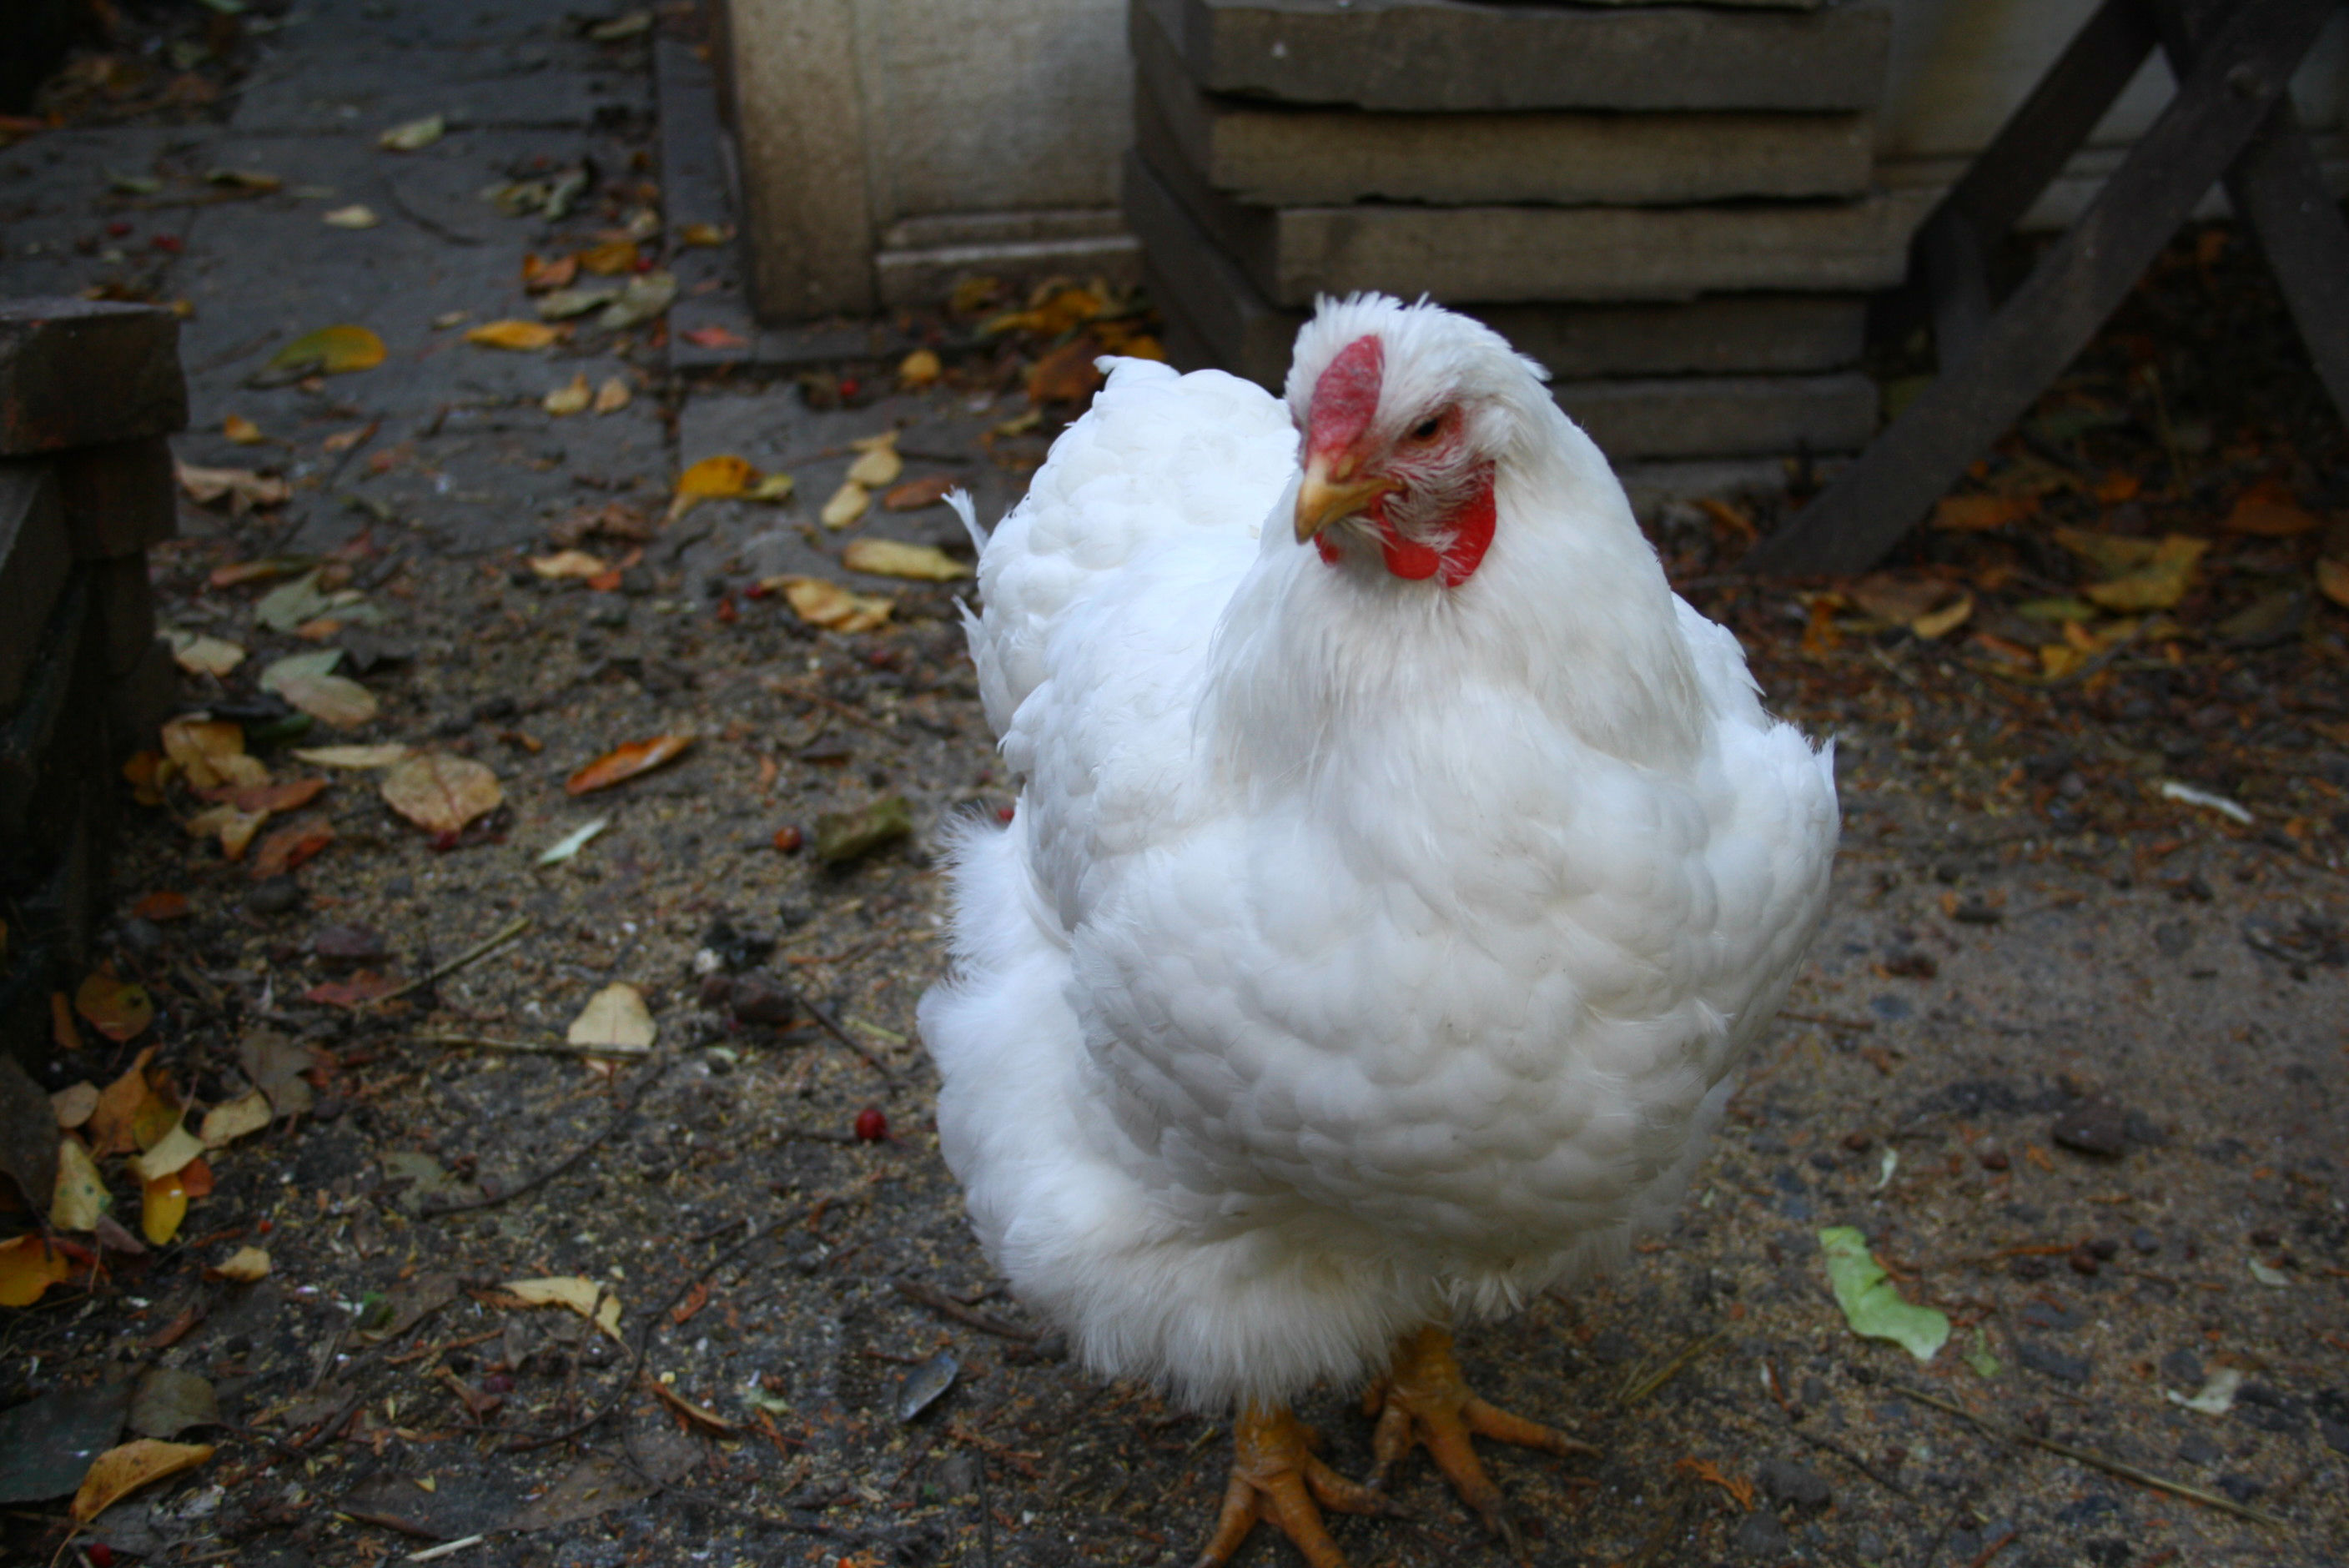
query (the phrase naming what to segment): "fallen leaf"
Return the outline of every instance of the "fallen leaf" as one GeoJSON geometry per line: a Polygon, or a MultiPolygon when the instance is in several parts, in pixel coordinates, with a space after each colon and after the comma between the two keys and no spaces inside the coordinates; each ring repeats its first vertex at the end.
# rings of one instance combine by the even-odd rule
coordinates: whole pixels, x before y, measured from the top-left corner
{"type": "Polygon", "coordinates": [[[113,1201],[92,1155],[79,1140],[67,1135],[58,1140],[57,1177],[49,1207],[49,1222],[53,1229],[69,1232],[90,1232],[113,1201]]]}
{"type": "Polygon", "coordinates": [[[823,506],[820,514],[821,520],[826,528],[836,531],[849,527],[864,515],[871,503],[870,491],[860,481],[851,479],[843,481],[823,506]]]}
{"type": "Polygon", "coordinates": [[[198,837],[213,836],[217,838],[224,859],[232,862],[240,861],[251,841],[270,813],[264,811],[243,811],[233,805],[221,804],[193,814],[186,820],[184,826],[191,834],[198,837]]]}
{"type": "Polygon", "coordinates": [[[304,1000],[320,1005],[356,1008],[387,996],[399,989],[399,982],[376,970],[361,970],[347,979],[319,983],[304,993],[304,1000]]]}
{"type": "Polygon", "coordinates": [[[605,307],[595,325],[606,330],[624,330],[660,316],[675,301],[678,286],[673,274],[664,271],[656,271],[633,276],[623,287],[618,297],[605,307]]]}
{"type": "Polygon", "coordinates": [[[72,1264],[68,1255],[36,1233],[23,1235],[0,1244],[0,1306],[21,1307],[36,1302],[50,1285],[70,1278],[72,1264]]]}
{"type": "Polygon", "coordinates": [[[1102,294],[1081,285],[1050,284],[1040,286],[1027,310],[998,315],[980,325],[978,331],[984,336],[1019,330],[1052,338],[1103,314],[1111,303],[1102,294]]]}
{"type": "Polygon", "coordinates": [[[921,510],[941,502],[956,487],[957,481],[949,476],[938,475],[905,481],[889,490],[881,500],[885,510],[895,512],[921,510]]]}
{"type": "Polygon", "coordinates": [[[731,239],[730,227],[707,222],[697,222],[682,226],[678,232],[678,242],[685,247],[709,248],[724,245],[731,239]]]}
{"type": "Polygon", "coordinates": [[[88,1121],[98,1102],[98,1089],[88,1080],[82,1080],[52,1094],[51,1100],[57,1125],[62,1129],[76,1129],[88,1121]]]}
{"type": "Polygon", "coordinates": [[[703,347],[713,349],[728,349],[747,346],[750,340],[741,335],[722,326],[709,325],[687,330],[678,335],[688,341],[703,347]]]}
{"type": "Polygon", "coordinates": [[[1942,1313],[1906,1302],[1891,1284],[1887,1272],[1869,1253],[1862,1232],[1851,1227],[1829,1227],[1818,1233],[1833,1292],[1851,1328],[1862,1336],[1889,1340],[1901,1346],[1920,1362],[1930,1362],[1950,1336],[1950,1322],[1942,1313]]]}
{"type": "Polygon", "coordinates": [[[276,1116],[281,1119],[299,1114],[310,1109],[315,1098],[303,1074],[314,1067],[314,1058],[307,1049],[267,1029],[255,1029],[239,1041],[238,1060],[241,1070],[269,1099],[276,1116]]]}
{"type": "Polygon", "coordinates": [[[649,739],[624,744],[576,770],[566,781],[566,793],[575,796],[607,788],[653,769],[676,758],[689,747],[694,738],[690,733],[663,735],[649,739]]]}
{"type": "Polygon", "coordinates": [[[861,454],[847,471],[847,478],[869,490],[884,488],[894,483],[903,474],[904,458],[895,450],[896,432],[889,431],[877,436],[853,441],[850,445],[861,454]]]}
{"type": "Polygon", "coordinates": [[[1946,607],[1918,617],[1909,624],[1913,634],[1924,641],[1936,640],[1961,625],[1970,618],[1975,609],[1975,601],[1971,593],[1962,593],[1946,607]]]}
{"type": "Polygon", "coordinates": [[[270,630],[290,634],[302,624],[317,618],[335,607],[336,599],[321,587],[322,572],[315,570],[274,588],[254,605],[254,619],[270,630]]]}
{"type": "Polygon", "coordinates": [[[1027,394],[1031,404],[1040,406],[1056,402],[1081,402],[1102,386],[1103,377],[1093,362],[1100,355],[1100,349],[1088,336],[1081,336],[1041,357],[1028,372],[1027,394]]]}
{"type": "Polygon", "coordinates": [[[2209,547],[2209,542],[2179,533],[2165,536],[2146,565],[2116,578],[2084,587],[2084,595],[2108,611],[2127,612],[2172,608],[2178,604],[2193,583],[2198,561],[2209,547]]]}
{"type": "Polygon", "coordinates": [[[2199,1413],[2215,1416],[2226,1414],[2232,1408],[2238,1393],[2246,1380],[2245,1373],[2234,1367],[2217,1367],[2207,1376],[2200,1389],[2191,1397],[2165,1388],[2165,1396],[2169,1402],[2199,1413]]]}
{"type": "Polygon", "coordinates": [[[2277,480],[2266,480],[2250,487],[2236,500],[2220,525],[2229,532],[2268,538],[2292,537],[2316,530],[2322,520],[2301,506],[2290,488],[2277,480]]]}
{"type": "Polygon", "coordinates": [[[200,505],[208,505],[225,497],[231,500],[232,511],[240,515],[248,509],[283,504],[290,496],[290,487],[284,479],[264,476],[252,469],[202,468],[180,462],[174,466],[178,481],[190,499],[200,505]]]}
{"type": "Polygon", "coordinates": [[[761,580],[761,586],[771,591],[781,591],[798,617],[818,627],[851,633],[871,631],[886,623],[895,603],[885,596],[856,594],[826,579],[803,576],[781,576],[761,580]]]}
{"type": "Polygon", "coordinates": [[[2134,536],[2103,533],[2064,527],[2054,530],[2053,536],[2058,544],[2106,574],[2116,574],[2151,562],[2161,545],[2159,541],[2134,536]]]}
{"type": "Polygon", "coordinates": [[[536,858],[536,864],[543,866],[564,863],[575,857],[584,847],[608,826],[610,818],[598,818],[582,825],[554,842],[536,858]]]}
{"type": "Polygon", "coordinates": [[[637,988],[628,984],[615,982],[597,992],[570,1026],[565,1038],[570,1045],[615,1053],[638,1054],[649,1050],[657,1037],[657,1027],[637,988]]]}
{"type": "Polygon", "coordinates": [[[745,493],[744,499],[779,504],[789,500],[795,489],[795,480],[788,473],[777,472],[765,475],[745,493]]]}
{"type": "Polygon", "coordinates": [[[2113,470],[2105,474],[2096,483],[2094,493],[2098,502],[2110,507],[2135,499],[2140,492],[2143,485],[2137,476],[2122,470],[2113,470]]]}
{"type": "Polygon", "coordinates": [[[128,1416],[131,1430],[150,1439],[170,1439],[191,1427],[222,1424],[216,1391],[210,1380],[194,1373],[177,1368],[155,1367],[140,1376],[128,1416]]]}
{"type": "Polygon", "coordinates": [[[107,1037],[120,1043],[133,1038],[151,1024],[155,1009],[144,987],[119,978],[109,967],[102,967],[87,976],[76,992],[76,1008],[82,1017],[107,1037]]]}
{"type": "Polygon", "coordinates": [[[2318,588],[2323,594],[2337,605],[2349,609],[2349,563],[2326,556],[2316,562],[2315,576],[2318,588]]]}
{"type": "Polygon", "coordinates": [[[151,1483],[206,1462],[215,1451],[213,1445],[176,1443],[151,1439],[140,1439],[103,1452],[91,1465],[71,1503],[70,1515],[78,1524],[87,1524],[114,1503],[151,1483]]]}
{"type": "Polygon", "coordinates": [[[398,124],[378,134],[378,145],[384,150],[403,152],[419,150],[440,139],[447,129],[445,117],[438,113],[398,124]]]}
{"type": "Polygon", "coordinates": [[[557,340],[560,335],[558,329],[542,323],[507,317],[471,328],[465,335],[466,341],[481,346],[513,351],[533,351],[544,348],[557,340]]]}
{"type": "Polygon", "coordinates": [[[401,742],[375,745],[357,745],[299,748],[291,753],[295,758],[319,766],[356,769],[370,769],[386,768],[406,759],[413,749],[401,742]]]}
{"type": "Polygon", "coordinates": [[[87,1136],[94,1154],[100,1156],[127,1152],[138,1147],[132,1129],[140,1108],[153,1093],[146,1076],[146,1068],[155,1051],[151,1046],[141,1050],[129,1067],[101,1092],[87,1121],[87,1136]]]}
{"type": "Polygon", "coordinates": [[[620,1299],[608,1284],[581,1276],[554,1276],[506,1281],[499,1288],[529,1306],[562,1305],[591,1322],[616,1341],[622,1341],[619,1326],[623,1311],[620,1299]]]}
{"type": "Polygon", "coordinates": [[[260,841],[248,873],[256,880],[286,874],[305,864],[335,841],[336,834],[331,823],[323,817],[312,816],[273,830],[260,841]]]}
{"type": "Polygon", "coordinates": [[[585,372],[579,372],[565,386],[551,390],[542,398],[542,407],[550,416],[564,417],[582,412],[589,406],[592,396],[585,372]]]}
{"type": "Polygon", "coordinates": [[[130,1161],[133,1170],[142,1181],[151,1182],[177,1174],[202,1155],[205,1146],[198,1136],[189,1130],[174,1110],[169,1130],[130,1161]]]}
{"type": "Polygon", "coordinates": [[[183,1222],[189,1203],[189,1195],[180,1173],[175,1172],[141,1183],[140,1230],[150,1243],[160,1246],[172,1240],[183,1222]]]}
{"type": "Polygon", "coordinates": [[[576,255],[564,255],[543,260],[534,253],[526,253],[523,261],[523,283],[525,293],[543,294],[568,287],[574,280],[579,268],[576,255]]]}
{"type": "Polygon", "coordinates": [[[903,796],[889,796],[874,801],[857,810],[819,814],[814,823],[813,848],[817,861],[827,865],[844,864],[911,835],[913,826],[909,804],[903,796]]]}
{"type": "Polygon", "coordinates": [[[713,1411],[687,1400],[667,1386],[655,1379],[647,1383],[657,1398],[691,1428],[697,1428],[714,1436],[725,1437],[738,1434],[741,1429],[735,1423],[719,1417],[713,1411]]]}
{"type": "Polygon", "coordinates": [[[598,416],[618,411],[626,407],[632,400],[632,394],[626,381],[616,376],[605,379],[596,390],[591,410],[598,416]]]}
{"type": "Polygon", "coordinates": [[[590,578],[599,575],[607,570],[607,562],[595,554],[570,548],[546,556],[530,558],[529,564],[533,572],[542,578],[553,579],[590,578]]]}
{"type": "Polygon", "coordinates": [[[579,269],[599,276],[617,276],[634,273],[640,255],[639,248],[632,240],[614,240],[585,249],[576,253],[575,260],[579,269]]]}
{"type": "Polygon", "coordinates": [[[270,812],[293,810],[306,804],[329,788],[329,781],[322,777],[306,778],[230,788],[224,792],[213,791],[207,797],[248,812],[270,812]]]}
{"type": "Polygon", "coordinates": [[[227,439],[237,445],[254,445],[264,441],[266,437],[254,421],[239,414],[232,413],[224,417],[222,430],[227,439]]]}
{"type": "Polygon", "coordinates": [[[1892,573],[1873,573],[1855,580],[1843,591],[1857,607],[1875,619],[1904,625],[1946,603],[1955,592],[1950,585],[1936,579],[1916,577],[1892,573]]]}
{"type": "Polygon", "coordinates": [[[618,298],[621,291],[614,284],[561,289],[546,294],[540,299],[537,308],[541,318],[550,321],[568,320],[604,307],[618,298]]]}
{"type": "Polygon", "coordinates": [[[217,1149],[267,1128],[273,1119],[273,1110],[267,1097],[256,1087],[241,1096],[207,1110],[201,1125],[200,1138],[205,1149],[217,1149]]]}
{"type": "Polygon", "coordinates": [[[272,1271],[272,1259],[264,1249],[251,1245],[240,1246],[227,1261],[205,1272],[210,1277],[238,1284],[252,1284],[268,1276],[272,1271]]]}
{"type": "Polygon", "coordinates": [[[360,231],[378,226],[381,221],[372,210],[365,205],[354,203],[327,211],[322,216],[322,222],[327,225],[349,231],[360,231]]]}
{"type": "Polygon", "coordinates": [[[210,635],[171,629],[165,634],[171,643],[174,662],[186,673],[222,677],[233,672],[245,658],[245,650],[235,644],[210,635]]]}
{"type": "Polygon", "coordinates": [[[679,475],[668,515],[671,521],[678,519],[702,500],[740,498],[760,477],[760,470],[740,456],[723,454],[699,459],[679,475]]]}
{"type": "Polygon", "coordinates": [[[917,390],[935,385],[940,377],[943,368],[939,356],[931,349],[922,348],[907,354],[897,367],[897,376],[901,387],[908,390],[917,390]]]}
{"type": "Polygon", "coordinates": [[[345,676],[326,675],[290,674],[280,678],[272,688],[295,708],[335,727],[357,727],[374,720],[379,709],[377,698],[365,686],[345,676]]]}
{"type": "Polygon", "coordinates": [[[851,542],[843,552],[843,564],[849,569],[871,574],[932,582],[952,581],[970,576],[970,568],[935,547],[874,538],[864,538],[851,542]]]}
{"type": "Polygon", "coordinates": [[[2027,498],[1971,494],[1944,497],[1935,507],[1931,527],[1946,531],[1987,531],[2003,528],[2029,517],[2035,510],[2033,500],[2027,498]]]}
{"type": "Polygon", "coordinates": [[[388,353],[382,339],[369,328],[349,324],[340,324],[316,330],[284,345],[267,362],[269,371],[288,381],[311,374],[334,375],[364,371],[381,364],[388,353]]]}
{"type": "Polygon", "coordinates": [[[427,753],[405,759],[389,769],[380,786],[380,793],[392,809],[417,825],[437,834],[452,834],[502,804],[502,790],[495,773],[481,763],[443,753],[427,753]]]}

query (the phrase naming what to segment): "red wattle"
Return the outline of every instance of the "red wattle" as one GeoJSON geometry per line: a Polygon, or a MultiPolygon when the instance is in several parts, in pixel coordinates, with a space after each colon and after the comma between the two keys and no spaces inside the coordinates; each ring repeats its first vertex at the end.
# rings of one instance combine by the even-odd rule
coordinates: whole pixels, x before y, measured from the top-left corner
{"type": "Polygon", "coordinates": [[[1442,570],[1445,585],[1457,587],[1477,570],[1493,539],[1497,521],[1492,475],[1488,469],[1469,502],[1447,520],[1452,529],[1452,539],[1443,556],[1442,570]]]}

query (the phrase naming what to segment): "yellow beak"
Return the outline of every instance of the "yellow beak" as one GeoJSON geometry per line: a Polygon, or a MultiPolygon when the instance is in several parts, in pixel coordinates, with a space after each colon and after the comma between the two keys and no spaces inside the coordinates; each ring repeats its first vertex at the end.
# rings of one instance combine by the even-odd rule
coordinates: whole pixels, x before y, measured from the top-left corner
{"type": "Polygon", "coordinates": [[[1334,474],[1328,458],[1317,455],[1308,463],[1295,504],[1294,521],[1296,538],[1300,544],[1309,541],[1331,524],[1360,512],[1374,500],[1397,489],[1393,481],[1382,474],[1369,474],[1358,479],[1345,477],[1352,469],[1351,455],[1345,457],[1334,474]]]}

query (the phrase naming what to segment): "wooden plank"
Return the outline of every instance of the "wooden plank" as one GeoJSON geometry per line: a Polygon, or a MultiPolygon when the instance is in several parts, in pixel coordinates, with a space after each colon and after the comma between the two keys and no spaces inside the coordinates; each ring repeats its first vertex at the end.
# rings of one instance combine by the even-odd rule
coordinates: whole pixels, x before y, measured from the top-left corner
{"type": "Polygon", "coordinates": [[[1923,517],[1973,458],[2022,413],[2087,343],[2207,190],[2219,180],[2267,118],[2333,7],[2331,0],[2250,0],[2214,37],[2174,98],[2070,233],[2047,254],[1990,325],[1965,371],[1939,378],[1836,485],[1816,498],[1754,553],[1750,569],[1765,574],[1859,571],[1873,563],[1923,517]]]}

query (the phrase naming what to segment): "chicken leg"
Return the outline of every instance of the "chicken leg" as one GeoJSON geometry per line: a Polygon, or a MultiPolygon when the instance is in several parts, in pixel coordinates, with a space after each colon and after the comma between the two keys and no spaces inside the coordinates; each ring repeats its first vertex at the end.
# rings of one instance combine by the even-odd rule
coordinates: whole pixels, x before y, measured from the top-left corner
{"type": "Polygon", "coordinates": [[[1469,1439],[1476,1434],[1562,1456],[1598,1453],[1596,1449],[1542,1425],[1499,1409],[1470,1392],[1463,1380],[1448,1331],[1431,1325],[1401,1340],[1392,1369],[1365,1393],[1365,1413],[1375,1415],[1373,1487],[1383,1489],[1392,1470],[1415,1444],[1423,1446],[1460,1494],[1517,1558],[1526,1554],[1522,1536],[1499,1490],[1484,1470],[1469,1439]]]}
{"type": "Polygon", "coordinates": [[[1243,1410],[1235,1426],[1235,1457],[1230,1479],[1214,1536],[1197,1560],[1196,1568],[1217,1568],[1227,1563],[1259,1520],[1268,1518],[1291,1540],[1313,1568],[1346,1568],[1345,1559],[1323,1526],[1317,1504],[1341,1511],[1372,1514],[1402,1511],[1381,1493],[1338,1474],[1311,1453],[1318,1436],[1285,1408],[1270,1409],[1252,1406],[1243,1410]]]}

